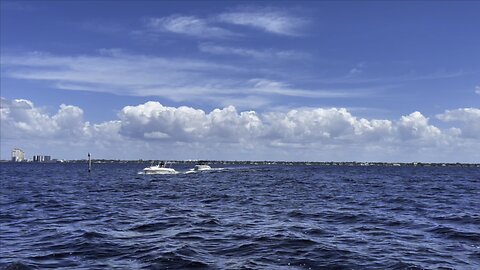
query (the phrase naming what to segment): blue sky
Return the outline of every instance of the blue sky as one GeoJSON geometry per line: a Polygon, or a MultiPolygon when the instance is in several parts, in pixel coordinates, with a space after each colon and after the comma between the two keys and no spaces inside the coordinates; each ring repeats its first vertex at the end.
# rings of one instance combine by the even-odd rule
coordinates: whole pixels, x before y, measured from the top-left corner
{"type": "Polygon", "coordinates": [[[279,2],[129,1],[1,1],[1,52],[2,142],[1,158],[8,159],[12,147],[21,147],[29,155],[49,154],[59,158],[82,158],[88,150],[103,158],[186,159],[192,158],[223,159],[338,160],[395,161],[480,162],[480,36],[478,32],[480,3],[475,1],[455,2],[355,2],[285,1],[279,2]]]}

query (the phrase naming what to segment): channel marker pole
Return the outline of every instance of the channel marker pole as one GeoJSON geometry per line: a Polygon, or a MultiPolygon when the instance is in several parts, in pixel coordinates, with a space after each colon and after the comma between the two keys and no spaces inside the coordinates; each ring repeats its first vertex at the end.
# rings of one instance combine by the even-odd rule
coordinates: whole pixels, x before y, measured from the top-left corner
{"type": "Polygon", "coordinates": [[[91,172],[91,155],[92,154],[88,153],[88,172],[91,172]]]}

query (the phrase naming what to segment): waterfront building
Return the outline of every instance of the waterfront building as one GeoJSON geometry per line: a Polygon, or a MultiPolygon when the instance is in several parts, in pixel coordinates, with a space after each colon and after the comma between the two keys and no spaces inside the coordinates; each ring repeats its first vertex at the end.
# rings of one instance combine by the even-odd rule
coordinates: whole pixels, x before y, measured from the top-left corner
{"type": "Polygon", "coordinates": [[[14,162],[20,162],[25,161],[25,152],[22,150],[18,148],[14,148],[11,153],[11,161],[14,162]]]}
{"type": "Polygon", "coordinates": [[[34,161],[32,162],[51,162],[52,160],[51,156],[47,155],[34,155],[32,160],[34,161]]]}

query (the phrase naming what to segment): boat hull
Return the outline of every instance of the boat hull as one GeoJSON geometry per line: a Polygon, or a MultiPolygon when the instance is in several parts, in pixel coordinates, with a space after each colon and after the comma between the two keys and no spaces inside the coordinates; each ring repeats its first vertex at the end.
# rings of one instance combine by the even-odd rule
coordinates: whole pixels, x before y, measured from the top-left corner
{"type": "Polygon", "coordinates": [[[208,165],[196,165],[193,170],[196,171],[205,171],[212,170],[212,168],[208,165]]]}
{"type": "Polygon", "coordinates": [[[163,174],[177,174],[178,172],[172,168],[164,168],[155,166],[151,166],[153,167],[146,168],[143,170],[144,174],[154,175],[163,174]]]}

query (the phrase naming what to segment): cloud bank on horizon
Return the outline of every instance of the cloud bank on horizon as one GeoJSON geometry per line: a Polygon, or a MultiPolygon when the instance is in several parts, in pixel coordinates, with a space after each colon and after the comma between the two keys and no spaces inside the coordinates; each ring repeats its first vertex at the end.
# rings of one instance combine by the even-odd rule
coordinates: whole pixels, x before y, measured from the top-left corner
{"type": "Polygon", "coordinates": [[[314,160],[480,162],[480,102],[478,50],[480,40],[474,27],[480,5],[476,3],[463,3],[453,6],[448,3],[415,3],[419,16],[414,16],[405,4],[368,3],[361,6],[351,3],[307,3],[302,7],[265,2],[255,4],[215,3],[215,7],[151,2],[141,5],[123,0],[113,11],[109,2],[99,2],[93,14],[89,5],[81,2],[75,4],[23,2],[14,6],[3,0],[1,22],[1,157],[8,160],[10,148],[21,147],[32,155],[42,153],[64,158],[81,158],[87,150],[106,158],[116,158],[314,160]],[[425,10],[434,10],[428,15],[434,26],[422,20],[425,10]]]}
{"type": "Polygon", "coordinates": [[[10,140],[20,141],[31,147],[40,143],[44,146],[54,147],[69,147],[71,158],[83,153],[87,149],[95,148],[99,156],[110,158],[121,155],[130,158],[156,158],[159,152],[170,153],[172,158],[186,159],[191,158],[228,159],[232,153],[238,153],[246,158],[251,157],[251,151],[260,157],[276,160],[328,160],[332,155],[342,160],[352,160],[352,157],[374,160],[381,151],[385,160],[398,161],[398,157],[414,156],[419,160],[428,159],[441,162],[460,149],[469,154],[453,160],[471,161],[478,159],[480,154],[472,149],[478,149],[480,142],[480,108],[464,108],[446,111],[435,116],[440,120],[454,125],[442,129],[430,124],[430,119],[417,111],[401,117],[395,120],[358,118],[344,108],[305,108],[295,109],[285,112],[271,112],[239,111],[233,106],[215,109],[209,112],[187,106],[169,107],[153,101],[133,106],[125,106],[118,114],[118,118],[99,123],[91,123],[85,120],[83,110],[77,106],[61,104],[57,112],[51,116],[28,100],[23,99],[9,100],[2,98],[0,110],[1,114],[1,138],[8,144],[10,140]],[[276,155],[270,156],[273,151],[276,155]]]}

